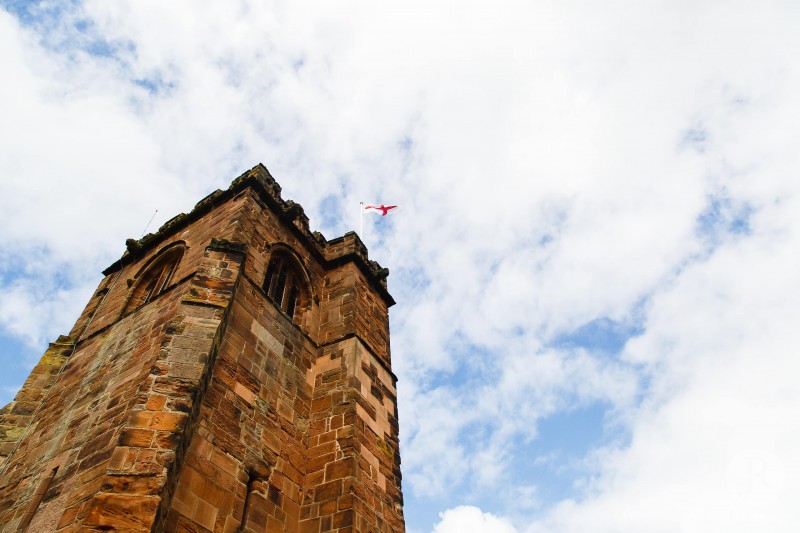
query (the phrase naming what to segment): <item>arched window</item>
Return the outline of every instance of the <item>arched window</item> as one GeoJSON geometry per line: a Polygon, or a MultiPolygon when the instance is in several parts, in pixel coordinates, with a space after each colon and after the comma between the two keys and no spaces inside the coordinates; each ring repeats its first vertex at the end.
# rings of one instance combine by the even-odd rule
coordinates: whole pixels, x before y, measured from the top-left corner
{"type": "Polygon", "coordinates": [[[269,262],[263,288],[266,293],[276,306],[283,310],[296,323],[300,324],[301,314],[304,306],[305,290],[305,282],[300,270],[288,254],[284,252],[275,252],[269,262]]]}
{"type": "Polygon", "coordinates": [[[175,246],[166,251],[154,260],[144,273],[140,275],[123,314],[127,314],[149,302],[163,292],[169,287],[184,250],[184,246],[175,246]]]}

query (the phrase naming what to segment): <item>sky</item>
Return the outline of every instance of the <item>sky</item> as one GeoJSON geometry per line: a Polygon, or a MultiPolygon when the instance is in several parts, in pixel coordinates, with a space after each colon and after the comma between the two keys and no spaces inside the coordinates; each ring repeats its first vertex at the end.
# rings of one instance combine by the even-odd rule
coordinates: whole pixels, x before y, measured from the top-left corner
{"type": "Polygon", "coordinates": [[[301,202],[314,228],[330,239],[359,227],[359,201],[401,204],[403,211],[385,219],[367,218],[362,236],[372,258],[390,268],[392,355],[398,386],[405,515],[408,533],[713,532],[800,531],[800,351],[797,339],[800,291],[800,3],[767,1],[369,2],[51,1],[1,0],[0,5],[0,280],[0,403],[9,402],[50,341],[68,332],[107,267],[123,253],[125,240],[158,226],[261,161],[283,187],[283,198],[301,202]]]}

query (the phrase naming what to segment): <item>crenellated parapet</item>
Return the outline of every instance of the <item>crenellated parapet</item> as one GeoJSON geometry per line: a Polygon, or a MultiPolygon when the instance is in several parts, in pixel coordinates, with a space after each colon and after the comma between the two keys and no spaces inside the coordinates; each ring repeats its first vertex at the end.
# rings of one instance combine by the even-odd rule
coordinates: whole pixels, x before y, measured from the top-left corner
{"type": "Polygon", "coordinates": [[[143,256],[168,238],[185,229],[192,223],[200,219],[217,206],[229,200],[248,188],[252,188],[258,195],[260,199],[279,215],[295,235],[328,268],[335,268],[347,262],[355,262],[363,273],[374,285],[389,306],[395,303],[387,289],[388,268],[384,268],[377,262],[369,259],[367,248],[355,232],[348,232],[343,236],[328,241],[321,232],[310,230],[309,221],[301,204],[281,197],[281,188],[263,164],[258,164],[232,181],[231,185],[225,190],[218,189],[199,201],[191,212],[177,215],[163,224],[158,231],[146,235],[139,239],[127,239],[126,244],[126,253],[117,261],[108,267],[103,273],[108,275],[120,269],[125,263],[143,256]]]}

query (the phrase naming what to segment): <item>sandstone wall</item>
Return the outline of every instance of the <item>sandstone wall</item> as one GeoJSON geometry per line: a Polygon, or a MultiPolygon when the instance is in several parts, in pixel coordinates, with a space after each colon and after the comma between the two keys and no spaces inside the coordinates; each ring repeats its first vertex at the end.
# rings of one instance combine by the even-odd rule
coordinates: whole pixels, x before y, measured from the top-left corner
{"type": "Polygon", "coordinates": [[[308,443],[309,458],[301,526],[302,532],[353,531],[390,533],[404,531],[400,485],[400,459],[399,455],[395,379],[357,337],[350,337],[324,347],[309,376],[314,385],[311,407],[311,422],[308,443]]]}
{"type": "Polygon", "coordinates": [[[297,531],[306,465],[305,438],[307,433],[311,391],[305,377],[316,355],[315,346],[290,319],[268,302],[258,286],[249,280],[242,280],[208,391],[204,397],[197,429],[188,452],[168,521],[168,530],[217,531],[297,531]]]}
{"type": "Polygon", "coordinates": [[[181,449],[192,427],[195,397],[203,392],[204,376],[211,363],[238,274],[237,266],[244,254],[211,248],[207,249],[195,275],[79,345],[39,413],[35,422],[8,465],[0,492],[0,523],[3,531],[15,531],[31,517],[29,531],[51,531],[62,528],[114,529],[144,531],[157,526],[171,495],[170,474],[180,468],[181,449]],[[44,489],[41,481],[50,478],[44,489]]]}

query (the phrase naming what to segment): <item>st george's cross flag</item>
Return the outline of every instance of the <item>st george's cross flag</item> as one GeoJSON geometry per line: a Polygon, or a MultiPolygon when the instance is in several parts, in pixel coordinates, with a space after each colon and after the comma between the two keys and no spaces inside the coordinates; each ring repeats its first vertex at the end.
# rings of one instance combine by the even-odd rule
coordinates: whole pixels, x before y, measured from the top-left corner
{"type": "Polygon", "coordinates": [[[379,214],[382,216],[387,216],[388,214],[392,214],[396,212],[401,208],[397,205],[373,204],[366,204],[362,203],[362,214],[379,214]]]}
{"type": "Polygon", "coordinates": [[[364,235],[364,226],[363,222],[364,214],[378,214],[384,217],[390,214],[392,214],[400,210],[400,205],[371,204],[360,202],[360,230],[359,235],[364,235]]]}

